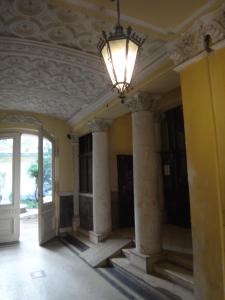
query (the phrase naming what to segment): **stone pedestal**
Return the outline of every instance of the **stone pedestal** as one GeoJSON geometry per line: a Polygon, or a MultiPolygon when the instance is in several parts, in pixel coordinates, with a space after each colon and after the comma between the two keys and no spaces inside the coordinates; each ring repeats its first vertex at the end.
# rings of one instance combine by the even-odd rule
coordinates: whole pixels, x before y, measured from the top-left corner
{"type": "Polygon", "coordinates": [[[133,249],[129,251],[129,259],[131,264],[142,271],[143,272],[147,273],[151,273],[153,269],[153,264],[161,260],[162,260],[163,256],[167,257],[166,256],[166,254],[162,252],[156,254],[148,255],[143,254],[137,251],[137,249],[133,249]]]}
{"type": "Polygon", "coordinates": [[[102,120],[95,120],[91,122],[90,121],[89,126],[92,131],[93,139],[93,232],[90,232],[90,238],[94,243],[102,242],[112,230],[111,211],[110,183],[109,178],[109,168],[108,145],[108,130],[109,122],[102,120]]]}
{"type": "Polygon", "coordinates": [[[74,186],[73,195],[73,200],[74,212],[73,216],[72,225],[73,231],[77,231],[80,226],[79,209],[79,137],[76,133],[72,133],[71,136],[72,147],[73,161],[73,188],[74,186]]]}
{"type": "Polygon", "coordinates": [[[160,203],[158,197],[158,186],[157,182],[158,178],[158,155],[156,151],[155,126],[154,121],[154,114],[156,99],[147,93],[140,92],[125,102],[132,111],[132,124],[133,146],[133,158],[134,180],[134,194],[135,216],[135,233],[136,247],[135,252],[131,253],[130,261],[136,266],[140,264],[142,269],[147,272],[151,270],[151,264],[161,256],[161,220],[160,203]]]}
{"type": "Polygon", "coordinates": [[[74,217],[73,216],[72,223],[72,228],[75,233],[79,228],[80,226],[80,217],[78,216],[74,217]]]}
{"type": "Polygon", "coordinates": [[[98,234],[93,231],[89,231],[89,238],[92,243],[97,244],[105,241],[107,238],[109,234],[110,233],[104,233],[106,234],[102,233],[98,234]]]}

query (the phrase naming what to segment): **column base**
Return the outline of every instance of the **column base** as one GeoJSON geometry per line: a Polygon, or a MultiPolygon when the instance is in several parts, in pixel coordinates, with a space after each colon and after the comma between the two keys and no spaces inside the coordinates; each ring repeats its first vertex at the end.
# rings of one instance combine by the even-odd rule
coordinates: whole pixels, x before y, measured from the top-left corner
{"type": "Polygon", "coordinates": [[[105,241],[107,238],[109,234],[98,234],[93,231],[89,231],[89,237],[90,241],[94,243],[95,244],[97,244],[105,241]]]}
{"type": "Polygon", "coordinates": [[[78,217],[73,217],[72,222],[72,227],[74,232],[76,232],[80,226],[80,218],[78,217]]]}
{"type": "Polygon", "coordinates": [[[166,255],[164,252],[156,253],[158,254],[146,255],[142,254],[138,252],[137,251],[136,249],[132,249],[129,253],[129,260],[131,264],[132,265],[137,268],[146,273],[151,273],[153,269],[153,264],[163,259],[166,255]]]}

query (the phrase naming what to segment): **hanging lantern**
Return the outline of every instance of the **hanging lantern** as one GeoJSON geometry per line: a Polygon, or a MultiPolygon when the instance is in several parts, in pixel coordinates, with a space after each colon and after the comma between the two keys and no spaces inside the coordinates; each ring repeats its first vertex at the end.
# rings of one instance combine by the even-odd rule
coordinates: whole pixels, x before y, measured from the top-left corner
{"type": "Polygon", "coordinates": [[[120,24],[120,13],[119,0],[117,0],[117,9],[118,21],[114,32],[107,35],[103,30],[103,38],[100,39],[98,46],[100,53],[103,58],[111,80],[114,88],[115,86],[119,93],[120,98],[123,99],[131,86],[131,82],[136,60],[138,52],[140,48],[144,42],[144,39],[140,38],[132,30],[129,26],[125,31],[120,24]]]}

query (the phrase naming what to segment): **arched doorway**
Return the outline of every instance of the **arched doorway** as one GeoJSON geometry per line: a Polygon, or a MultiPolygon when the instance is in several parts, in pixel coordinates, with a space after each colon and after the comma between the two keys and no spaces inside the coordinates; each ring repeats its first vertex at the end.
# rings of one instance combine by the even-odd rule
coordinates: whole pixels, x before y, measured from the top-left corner
{"type": "Polygon", "coordinates": [[[36,173],[38,196],[38,228],[39,244],[42,244],[52,238],[56,235],[55,208],[55,190],[54,186],[55,168],[55,143],[53,137],[43,130],[33,131],[24,131],[12,133],[1,133],[0,136],[0,243],[15,242],[19,240],[20,234],[20,217],[21,179],[21,143],[24,137],[32,134],[36,136],[38,148],[37,153],[37,175],[36,173]]]}

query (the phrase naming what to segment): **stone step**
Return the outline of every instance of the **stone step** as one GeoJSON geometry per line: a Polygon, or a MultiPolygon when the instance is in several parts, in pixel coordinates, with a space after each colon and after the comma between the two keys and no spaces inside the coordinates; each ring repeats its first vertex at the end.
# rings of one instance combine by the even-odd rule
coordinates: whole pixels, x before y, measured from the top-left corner
{"type": "Polygon", "coordinates": [[[122,252],[123,256],[129,259],[130,254],[130,250],[134,248],[125,248],[121,250],[123,251],[122,252]]]}
{"type": "Polygon", "coordinates": [[[177,265],[185,268],[191,271],[193,271],[193,255],[189,254],[175,252],[169,251],[167,253],[167,257],[168,261],[173,263],[177,265]]]}
{"type": "Polygon", "coordinates": [[[194,300],[194,295],[192,291],[188,289],[187,289],[180,285],[171,281],[165,279],[161,277],[159,277],[155,274],[147,274],[140,270],[130,264],[129,260],[125,257],[121,258],[114,258],[110,259],[111,264],[117,269],[124,273],[128,276],[130,276],[134,279],[144,283],[160,291],[164,290],[165,291],[167,292],[167,295],[170,295],[170,299],[177,299],[177,296],[178,297],[183,300],[194,300]]]}
{"type": "Polygon", "coordinates": [[[98,268],[98,272],[112,285],[115,286],[121,291],[125,293],[128,299],[143,300],[151,299],[152,300],[177,300],[177,297],[171,297],[171,295],[168,295],[164,290],[162,291],[157,290],[148,285],[141,281],[141,282],[135,278],[132,277],[124,272],[122,272],[116,268],[112,267],[106,267],[102,268],[98,268]]]}
{"type": "Polygon", "coordinates": [[[155,272],[164,278],[169,280],[190,290],[193,291],[194,285],[193,277],[193,273],[185,268],[179,266],[169,262],[165,261],[163,262],[159,262],[155,264],[153,268],[155,272]]]}

